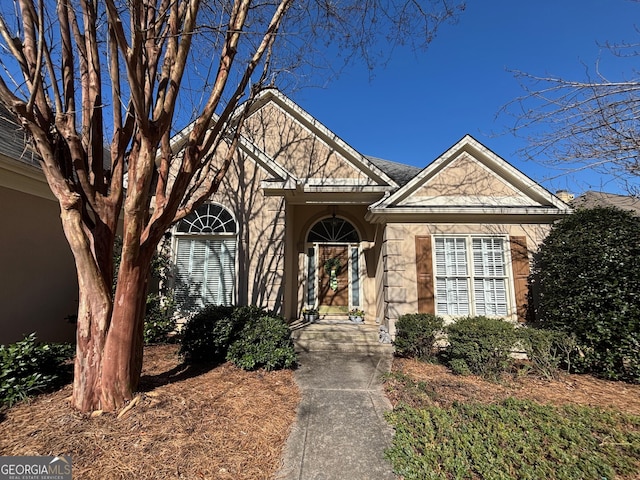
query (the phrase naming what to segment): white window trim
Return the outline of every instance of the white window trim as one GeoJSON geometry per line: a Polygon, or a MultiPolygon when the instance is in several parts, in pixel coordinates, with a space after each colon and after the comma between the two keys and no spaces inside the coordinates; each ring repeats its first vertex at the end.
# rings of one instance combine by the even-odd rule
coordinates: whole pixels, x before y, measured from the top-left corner
{"type": "MultiPolygon", "coordinates": [[[[180,222],[177,222],[172,229],[171,250],[172,263],[177,266],[178,260],[178,244],[180,239],[188,240],[189,239],[235,239],[234,267],[234,278],[231,299],[231,304],[236,304],[238,297],[238,290],[239,286],[237,281],[239,260],[238,257],[238,222],[232,211],[227,207],[221,204],[214,202],[209,202],[204,205],[212,204],[220,206],[230,214],[233,220],[236,232],[180,232],[178,229],[180,222]]],[[[172,290],[175,290],[177,278],[177,271],[175,275],[171,280],[170,285],[172,290]]]]}
{"type": "Polygon", "coordinates": [[[505,234],[496,235],[488,234],[438,234],[432,236],[432,272],[434,292],[434,307],[437,315],[443,318],[449,322],[467,315],[462,315],[442,314],[438,312],[437,281],[439,277],[437,274],[436,259],[436,239],[457,238],[465,238],[467,273],[467,289],[469,297],[469,316],[477,316],[475,292],[473,281],[476,278],[487,278],[485,277],[475,277],[473,270],[473,250],[472,245],[473,239],[484,238],[497,238],[502,240],[503,244],[504,266],[504,276],[498,278],[505,278],[506,309],[507,313],[505,316],[499,315],[483,315],[488,317],[512,319],[517,318],[517,309],[515,303],[515,289],[513,279],[513,270],[509,235],[505,234]]]}

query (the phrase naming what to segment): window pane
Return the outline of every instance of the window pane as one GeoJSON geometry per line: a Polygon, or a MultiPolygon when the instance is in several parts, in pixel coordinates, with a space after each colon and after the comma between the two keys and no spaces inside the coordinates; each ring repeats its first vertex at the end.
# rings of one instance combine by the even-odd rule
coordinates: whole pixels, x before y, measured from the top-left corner
{"type": "Polygon", "coordinates": [[[466,243],[464,238],[436,238],[436,275],[449,276],[464,276],[468,275],[467,266],[466,243]]]}
{"type": "Polygon", "coordinates": [[[307,266],[307,304],[312,306],[315,305],[315,293],[316,271],[315,248],[312,247],[308,249],[307,266]]]}
{"type": "Polygon", "coordinates": [[[352,292],[351,290],[352,306],[360,306],[359,291],[359,249],[356,247],[351,247],[351,284],[352,292]]]}
{"type": "Polygon", "coordinates": [[[503,240],[499,238],[474,238],[472,243],[474,268],[474,275],[484,277],[501,277],[505,275],[504,255],[503,240]]]}
{"type": "Polygon", "coordinates": [[[506,283],[504,279],[476,279],[474,282],[474,292],[476,304],[476,315],[507,316],[506,283]]]}
{"type": "Polygon", "coordinates": [[[468,275],[466,241],[462,238],[435,238],[436,298],[436,310],[438,314],[453,315],[468,315],[470,310],[469,305],[468,275]]]}
{"type": "Polygon", "coordinates": [[[505,263],[505,240],[499,237],[435,237],[434,259],[436,278],[436,312],[439,314],[461,316],[471,314],[475,315],[504,316],[508,314],[506,267],[505,263]],[[471,288],[473,288],[474,305],[471,304],[471,288]],[[468,266],[468,261],[472,261],[472,265],[468,266]],[[472,248],[470,253],[466,248],[472,248]]]}
{"type": "Polygon", "coordinates": [[[437,278],[436,283],[437,313],[448,315],[469,315],[469,301],[468,282],[466,278],[437,278]]]}
{"type": "Polygon", "coordinates": [[[203,307],[210,304],[232,304],[234,300],[235,276],[235,239],[178,238],[177,246],[175,291],[178,304],[183,311],[188,311],[203,307]]]}
{"type": "Polygon", "coordinates": [[[507,316],[507,306],[504,253],[504,241],[500,238],[474,238],[472,242],[474,269],[474,292],[476,308],[476,313],[480,315],[507,316]]]}

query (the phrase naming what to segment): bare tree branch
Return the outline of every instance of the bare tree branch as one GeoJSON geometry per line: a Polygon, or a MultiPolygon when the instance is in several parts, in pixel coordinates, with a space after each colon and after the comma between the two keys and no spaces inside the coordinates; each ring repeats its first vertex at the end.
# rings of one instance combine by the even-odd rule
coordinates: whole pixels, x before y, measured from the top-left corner
{"type": "MultiPolygon", "coordinates": [[[[516,118],[513,128],[514,133],[525,138],[528,144],[521,152],[527,157],[539,162],[571,171],[590,169],[599,173],[613,176],[623,181],[629,192],[637,195],[640,179],[640,77],[636,76],[626,80],[611,81],[602,74],[597,64],[595,78],[587,75],[585,80],[573,80],[552,76],[539,76],[518,71],[514,72],[525,93],[504,107],[502,111],[516,118]]],[[[634,43],[622,46],[609,46],[609,51],[618,56],[628,53],[635,56],[634,43]]]]}

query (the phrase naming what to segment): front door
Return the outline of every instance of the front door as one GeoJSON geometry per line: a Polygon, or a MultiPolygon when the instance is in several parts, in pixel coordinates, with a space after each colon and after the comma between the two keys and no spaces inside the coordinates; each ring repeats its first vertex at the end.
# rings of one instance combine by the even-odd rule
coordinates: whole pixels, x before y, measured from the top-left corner
{"type": "Polygon", "coordinates": [[[349,245],[321,245],[319,249],[318,275],[319,283],[319,304],[320,310],[326,313],[347,313],[349,305],[349,245]]]}

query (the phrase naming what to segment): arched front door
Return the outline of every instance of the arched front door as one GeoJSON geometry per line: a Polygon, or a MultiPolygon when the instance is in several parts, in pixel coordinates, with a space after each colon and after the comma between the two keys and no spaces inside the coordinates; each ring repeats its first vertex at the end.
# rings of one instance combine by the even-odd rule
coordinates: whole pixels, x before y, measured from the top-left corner
{"type": "Polygon", "coordinates": [[[360,306],[360,263],[359,234],[352,224],[346,220],[335,217],[330,217],[319,221],[311,229],[307,238],[307,297],[306,302],[308,306],[317,306],[321,313],[335,314],[346,313],[351,308],[360,306]]]}

